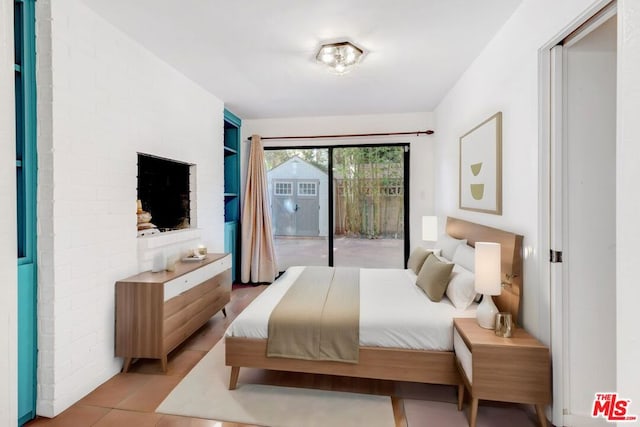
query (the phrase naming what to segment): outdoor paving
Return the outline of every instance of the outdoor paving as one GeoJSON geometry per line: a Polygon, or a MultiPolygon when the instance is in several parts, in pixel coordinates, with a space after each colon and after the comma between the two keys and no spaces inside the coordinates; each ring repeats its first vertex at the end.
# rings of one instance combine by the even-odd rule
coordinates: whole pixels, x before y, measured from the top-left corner
{"type": "MultiPolygon", "coordinates": [[[[404,244],[402,239],[367,239],[340,237],[334,237],[334,265],[373,268],[404,268],[404,244]]],[[[328,265],[328,239],[324,238],[275,237],[275,245],[279,270],[284,272],[289,266],[302,265],[328,265]]]]}

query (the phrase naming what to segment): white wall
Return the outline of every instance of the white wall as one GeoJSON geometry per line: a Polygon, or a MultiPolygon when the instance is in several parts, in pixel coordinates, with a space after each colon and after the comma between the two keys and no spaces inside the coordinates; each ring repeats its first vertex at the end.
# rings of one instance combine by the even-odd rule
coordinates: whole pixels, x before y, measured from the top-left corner
{"type": "Polygon", "coordinates": [[[539,286],[538,262],[549,255],[538,251],[538,51],[592,4],[594,0],[571,0],[560,2],[549,0],[524,0],[522,4],[444,98],[435,111],[437,125],[436,186],[435,201],[438,215],[442,218],[449,215],[519,233],[525,236],[524,245],[534,250],[524,261],[524,290],[522,300],[523,325],[533,334],[546,343],[550,341],[549,318],[549,290],[539,286]],[[458,167],[459,137],[498,111],[503,111],[502,147],[503,159],[503,212],[501,216],[466,211],[458,209],[458,167]]]}
{"type": "Polygon", "coordinates": [[[617,312],[617,390],[623,398],[632,399],[630,413],[640,416],[640,339],[639,318],[637,304],[640,299],[640,288],[638,284],[638,261],[640,254],[638,247],[638,238],[640,234],[640,222],[637,217],[640,210],[640,192],[637,187],[640,182],[640,169],[637,164],[640,157],[640,69],[640,5],[637,0],[618,0],[618,109],[617,156],[617,278],[616,282],[617,312]]]}
{"type": "Polygon", "coordinates": [[[114,357],[114,281],[139,272],[135,208],[137,175],[137,151],[196,164],[196,219],[203,243],[213,251],[223,251],[223,103],[153,55],[93,12],[78,0],[42,0],[37,2],[38,19],[39,231],[39,338],[38,413],[45,416],[55,416],[120,370],[120,360],[114,357]]]}
{"type": "MultiPolygon", "coordinates": [[[[434,119],[432,113],[419,113],[339,116],[311,117],[302,117],[279,119],[271,119],[243,120],[242,129],[242,190],[244,191],[247,162],[250,147],[247,138],[254,134],[262,136],[289,136],[401,132],[433,129],[438,133],[438,129],[434,129],[434,119]]],[[[434,200],[434,171],[435,135],[424,136],[409,135],[405,136],[335,139],[293,140],[263,140],[263,146],[293,146],[363,144],[410,143],[410,234],[411,248],[423,244],[421,237],[421,216],[435,213],[434,200]]]]}
{"type": "MultiPolygon", "coordinates": [[[[437,137],[435,202],[439,216],[451,215],[521,233],[525,236],[525,245],[534,251],[525,261],[523,307],[524,326],[547,344],[550,339],[550,294],[547,286],[540,286],[537,263],[546,262],[547,254],[539,251],[537,239],[538,209],[538,50],[554,39],[588,10],[604,3],[596,0],[571,0],[560,2],[549,0],[524,0],[521,6],[464,74],[436,109],[437,137]],[[458,137],[497,111],[503,111],[503,216],[496,216],[459,210],[457,206],[458,170],[458,137]]],[[[619,0],[618,62],[617,189],[616,195],[617,251],[616,291],[617,303],[617,390],[623,398],[632,399],[631,414],[640,414],[640,337],[638,327],[637,302],[640,298],[640,290],[637,285],[637,261],[640,255],[637,243],[640,232],[640,193],[637,188],[640,177],[637,161],[640,157],[640,79],[640,9],[637,0],[619,0]]]]}
{"type": "Polygon", "coordinates": [[[16,191],[15,172],[15,157],[14,76],[13,68],[14,60],[13,29],[13,1],[3,0],[0,4],[0,213],[0,293],[0,425],[15,425],[17,418],[17,380],[16,376],[17,366],[17,309],[16,305],[17,291],[16,191]]]}

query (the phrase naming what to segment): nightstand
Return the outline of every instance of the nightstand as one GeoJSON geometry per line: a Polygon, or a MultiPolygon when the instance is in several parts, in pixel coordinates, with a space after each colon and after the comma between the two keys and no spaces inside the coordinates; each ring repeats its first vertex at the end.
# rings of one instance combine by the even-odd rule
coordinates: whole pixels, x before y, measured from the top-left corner
{"type": "Polygon", "coordinates": [[[550,356],[548,348],[521,328],[514,329],[512,337],[506,338],[496,336],[493,330],[481,328],[477,323],[475,318],[455,318],[454,323],[454,346],[456,361],[463,383],[459,385],[458,407],[461,411],[465,387],[469,392],[472,398],[469,419],[470,427],[475,427],[479,400],[488,400],[530,404],[534,404],[541,426],[547,426],[544,408],[550,401],[550,356]]]}

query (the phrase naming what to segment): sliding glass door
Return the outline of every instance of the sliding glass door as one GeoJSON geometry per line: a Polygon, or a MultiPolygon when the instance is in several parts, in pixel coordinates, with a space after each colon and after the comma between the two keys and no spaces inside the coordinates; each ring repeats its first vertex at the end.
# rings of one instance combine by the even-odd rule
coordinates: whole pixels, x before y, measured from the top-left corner
{"type": "Polygon", "coordinates": [[[285,149],[265,151],[267,167],[267,177],[275,245],[279,268],[282,272],[292,265],[329,265],[328,247],[329,229],[328,200],[329,186],[328,149],[312,148],[310,149],[285,149]]]}
{"type": "Polygon", "coordinates": [[[291,265],[329,265],[362,267],[403,268],[408,254],[407,226],[408,210],[408,144],[366,146],[338,146],[307,148],[267,148],[265,152],[273,228],[279,268],[282,272],[291,265]]]}
{"type": "Polygon", "coordinates": [[[333,243],[334,265],[339,266],[373,267],[384,268],[404,268],[405,215],[404,196],[405,177],[404,162],[405,151],[403,146],[368,146],[366,147],[343,147],[333,149],[334,193],[335,218],[333,243]]]}

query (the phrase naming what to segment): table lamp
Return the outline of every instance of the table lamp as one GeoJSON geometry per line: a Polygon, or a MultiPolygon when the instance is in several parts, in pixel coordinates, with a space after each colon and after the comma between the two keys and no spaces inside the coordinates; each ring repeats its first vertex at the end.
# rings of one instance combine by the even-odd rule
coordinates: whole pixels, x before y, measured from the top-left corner
{"type": "Polygon", "coordinates": [[[500,244],[491,242],[476,242],[475,247],[475,291],[484,295],[477,309],[476,315],[478,324],[484,328],[491,329],[495,329],[495,315],[499,312],[492,298],[492,295],[500,295],[501,291],[501,249],[500,244]]]}
{"type": "Polygon", "coordinates": [[[438,227],[437,216],[422,216],[422,241],[432,241],[434,242],[438,240],[438,227]]]}

